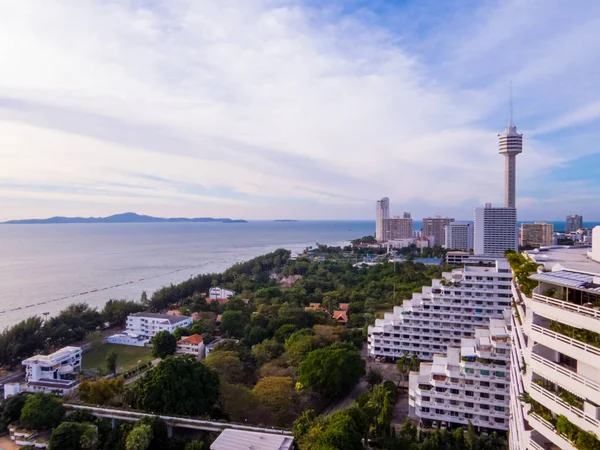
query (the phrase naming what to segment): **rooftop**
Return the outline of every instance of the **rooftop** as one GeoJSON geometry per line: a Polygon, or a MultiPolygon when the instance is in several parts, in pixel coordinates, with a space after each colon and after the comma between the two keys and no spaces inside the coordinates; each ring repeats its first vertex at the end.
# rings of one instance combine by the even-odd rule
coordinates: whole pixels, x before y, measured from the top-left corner
{"type": "Polygon", "coordinates": [[[198,334],[194,334],[190,336],[183,336],[179,343],[183,344],[187,344],[196,345],[203,343],[203,337],[198,334]]]}
{"type": "Polygon", "coordinates": [[[531,259],[539,263],[544,265],[544,269],[549,270],[558,270],[563,269],[596,274],[600,274],[600,263],[588,258],[587,253],[590,247],[580,246],[555,246],[553,247],[544,247],[526,252],[531,259]]]}
{"type": "Polygon", "coordinates": [[[81,352],[81,348],[79,347],[68,346],[60,349],[48,355],[35,355],[22,361],[23,365],[29,364],[46,363],[50,362],[55,361],[62,358],[71,356],[77,352],[81,352]]]}
{"type": "Polygon", "coordinates": [[[532,275],[528,278],[535,280],[549,283],[561,286],[574,288],[589,291],[596,293],[600,293],[600,276],[596,275],[577,272],[566,270],[557,270],[559,271],[539,273],[532,275]]]}
{"type": "Polygon", "coordinates": [[[147,318],[160,319],[169,321],[169,323],[174,324],[178,323],[191,318],[189,316],[177,315],[164,314],[145,312],[137,312],[139,313],[134,313],[129,316],[147,318]]]}
{"type": "Polygon", "coordinates": [[[288,435],[254,432],[230,429],[225,429],[210,446],[210,450],[288,450],[292,448],[293,442],[293,437],[288,435]]]}

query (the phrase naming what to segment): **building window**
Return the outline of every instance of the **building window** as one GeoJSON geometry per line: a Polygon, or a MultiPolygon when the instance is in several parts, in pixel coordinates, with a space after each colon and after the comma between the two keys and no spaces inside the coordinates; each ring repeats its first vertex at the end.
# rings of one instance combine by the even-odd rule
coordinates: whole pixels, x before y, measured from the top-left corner
{"type": "Polygon", "coordinates": [[[503,412],[506,409],[503,407],[499,406],[495,406],[495,411],[503,412]]]}
{"type": "Polygon", "coordinates": [[[504,377],[505,375],[505,373],[503,372],[498,371],[494,372],[494,375],[500,377],[504,377]]]}
{"type": "Polygon", "coordinates": [[[485,376],[489,376],[489,370],[481,370],[480,373],[481,375],[485,376]]]}
{"type": "Polygon", "coordinates": [[[484,404],[480,404],[480,409],[487,410],[489,410],[489,405],[484,404]]]}

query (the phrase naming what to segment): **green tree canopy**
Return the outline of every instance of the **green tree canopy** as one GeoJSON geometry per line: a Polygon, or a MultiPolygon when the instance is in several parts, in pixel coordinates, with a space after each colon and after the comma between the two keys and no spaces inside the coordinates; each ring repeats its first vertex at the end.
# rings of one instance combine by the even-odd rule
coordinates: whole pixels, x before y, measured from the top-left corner
{"type": "Polygon", "coordinates": [[[126,450],[148,450],[152,440],[153,436],[152,432],[152,428],[150,425],[142,424],[138,424],[130,431],[127,437],[126,442],[126,450]]]}
{"type": "Polygon", "coordinates": [[[175,353],[177,346],[177,341],[176,337],[167,331],[159,331],[152,339],[152,356],[163,359],[170,355],[172,355],[175,353]]]}
{"type": "Polygon", "coordinates": [[[232,351],[214,351],[214,349],[204,361],[207,366],[219,375],[220,379],[232,384],[242,383],[244,380],[244,366],[237,353],[232,351]]]}
{"type": "Polygon", "coordinates": [[[93,450],[97,448],[99,441],[98,428],[90,423],[64,422],[53,430],[49,443],[48,450],[93,450]]]}
{"type": "Polygon", "coordinates": [[[365,367],[366,363],[361,358],[357,350],[352,345],[345,343],[339,343],[331,346],[310,352],[299,367],[299,377],[302,384],[330,398],[334,398],[344,393],[356,384],[360,378],[365,374],[365,367]]]}
{"type": "Polygon", "coordinates": [[[116,376],[117,370],[117,364],[118,354],[115,349],[110,349],[106,355],[105,358],[105,362],[106,368],[109,373],[111,373],[116,376]]]}
{"type": "Polygon", "coordinates": [[[52,428],[59,424],[65,415],[65,409],[60,401],[52,395],[43,393],[37,393],[28,397],[23,406],[20,417],[20,421],[23,425],[32,430],[52,428]]]}
{"type": "Polygon", "coordinates": [[[284,425],[291,422],[295,416],[297,407],[296,398],[293,381],[290,377],[266,377],[259,380],[252,390],[254,397],[274,414],[278,425],[284,425]]]}
{"type": "Polygon", "coordinates": [[[138,380],[134,387],[133,400],[135,405],[141,409],[158,413],[167,413],[185,415],[198,415],[207,414],[211,412],[219,395],[219,378],[216,373],[190,355],[176,356],[168,356],[146,375],[138,380]]]}

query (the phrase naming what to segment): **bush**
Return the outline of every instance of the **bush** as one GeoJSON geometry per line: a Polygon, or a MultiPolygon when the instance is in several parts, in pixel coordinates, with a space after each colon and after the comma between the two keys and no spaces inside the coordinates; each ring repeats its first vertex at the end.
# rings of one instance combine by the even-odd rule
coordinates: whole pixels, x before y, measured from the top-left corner
{"type": "Polygon", "coordinates": [[[36,393],[27,398],[20,415],[20,422],[29,429],[39,429],[52,428],[59,424],[65,416],[65,409],[58,399],[50,394],[36,393]]]}

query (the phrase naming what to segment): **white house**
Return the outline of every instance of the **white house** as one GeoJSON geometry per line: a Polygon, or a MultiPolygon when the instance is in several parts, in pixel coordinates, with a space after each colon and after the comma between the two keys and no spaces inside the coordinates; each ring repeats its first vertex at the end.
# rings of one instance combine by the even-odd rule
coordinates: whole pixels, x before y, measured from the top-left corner
{"type": "Polygon", "coordinates": [[[178,328],[185,328],[193,325],[193,320],[190,316],[176,315],[172,315],[144,312],[137,312],[139,313],[130,314],[127,319],[127,332],[150,338],[154,337],[158,332],[165,331],[172,333],[178,328]]]}
{"type": "Polygon", "coordinates": [[[293,446],[294,437],[283,432],[277,433],[269,433],[231,429],[225,429],[210,446],[210,450],[246,450],[250,449],[263,450],[291,450],[293,446]]]}
{"type": "Polygon", "coordinates": [[[229,290],[222,288],[218,287],[214,287],[209,289],[209,298],[212,299],[228,299],[234,296],[235,295],[235,291],[229,290]]]}
{"type": "Polygon", "coordinates": [[[57,391],[64,395],[69,393],[76,387],[79,382],[79,373],[81,369],[82,353],[82,349],[78,347],[65,347],[49,355],[35,355],[21,362],[26,368],[27,391],[35,392],[50,392],[57,391]]]}
{"type": "Polygon", "coordinates": [[[182,336],[181,340],[177,343],[176,354],[190,354],[200,359],[203,359],[205,355],[205,347],[202,336],[196,334],[189,336],[182,336]]]}

